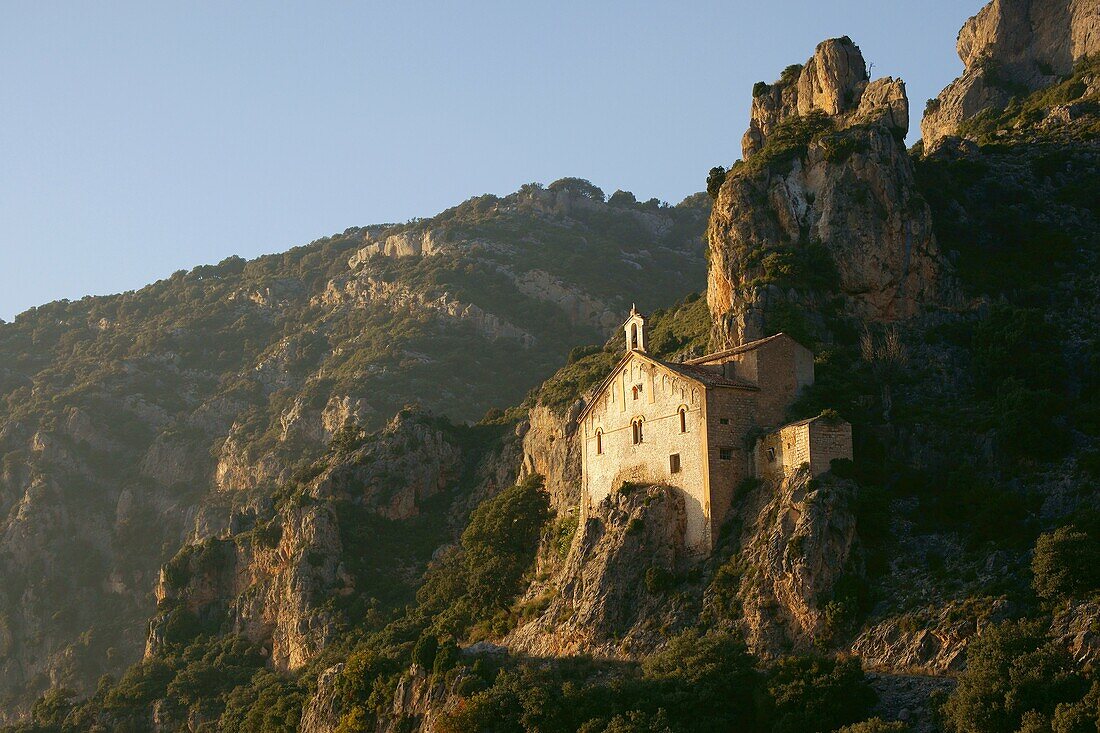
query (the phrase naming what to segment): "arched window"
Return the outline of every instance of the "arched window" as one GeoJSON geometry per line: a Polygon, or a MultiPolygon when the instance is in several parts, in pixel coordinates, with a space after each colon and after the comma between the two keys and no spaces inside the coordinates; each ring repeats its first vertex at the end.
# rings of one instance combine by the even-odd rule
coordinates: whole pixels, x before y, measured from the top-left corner
{"type": "Polygon", "coordinates": [[[630,349],[637,349],[638,345],[638,329],[637,324],[632,324],[630,331],[630,349]]]}
{"type": "Polygon", "coordinates": [[[638,399],[640,390],[638,386],[636,385],[632,387],[632,391],[633,399],[636,400],[638,399]]]}
{"type": "Polygon", "coordinates": [[[635,446],[643,442],[643,421],[640,419],[635,419],[632,423],[632,441],[635,446]]]}
{"type": "Polygon", "coordinates": [[[679,410],[680,432],[685,433],[687,432],[687,428],[686,417],[687,411],[686,407],[680,407],[679,410]]]}
{"type": "Polygon", "coordinates": [[[602,429],[597,430],[595,435],[596,441],[596,454],[603,454],[603,448],[602,441],[603,433],[602,429]]]}

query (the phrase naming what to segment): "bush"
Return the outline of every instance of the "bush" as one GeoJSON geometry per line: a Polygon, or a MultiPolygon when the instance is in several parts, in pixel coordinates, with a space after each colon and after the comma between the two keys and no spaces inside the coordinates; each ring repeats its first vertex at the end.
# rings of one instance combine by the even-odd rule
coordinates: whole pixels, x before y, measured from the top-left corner
{"type": "Polygon", "coordinates": [[[589,181],[584,179],[573,177],[566,177],[553,182],[546,189],[550,191],[565,191],[586,197],[596,201],[603,202],[605,198],[603,190],[593,184],[589,181]]]}
{"type": "Polygon", "coordinates": [[[427,671],[431,671],[434,667],[439,646],[439,642],[435,636],[431,634],[424,634],[417,642],[413,650],[411,661],[427,671]]]}
{"type": "Polygon", "coordinates": [[[1038,596],[1051,601],[1084,598],[1100,589],[1100,538],[1093,537],[1071,525],[1058,528],[1054,532],[1041,534],[1036,542],[1031,566],[1033,574],[1033,586],[1038,596]]]}
{"type": "Polygon", "coordinates": [[[600,352],[603,347],[599,345],[581,345],[571,349],[567,357],[567,365],[573,364],[586,357],[600,352]]]}
{"type": "Polygon", "coordinates": [[[616,190],[609,199],[608,204],[616,206],[632,206],[638,203],[634,194],[630,191],[616,190]]]}
{"type": "Polygon", "coordinates": [[[706,181],[706,190],[712,199],[716,199],[723,184],[726,179],[727,171],[723,166],[714,166],[709,172],[706,181]]]}
{"type": "Polygon", "coordinates": [[[471,599],[482,609],[504,609],[519,591],[521,579],[533,561],[542,529],[548,517],[549,499],[543,488],[543,478],[534,474],[495,497],[484,502],[473,512],[469,524],[461,536],[468,593],[471,599]]]}
{"type": "Polygon", "coordinates": [[[832,130],[835,125],[831,117],[819,110],[814,110],[804,116],[794,115],[779,123],[768,137],[763,147],[745,164],[748,170],[757,171],[772,165],[782,165],[805,155],[811,141],[832,130]]]}
{"type": "Polygon", "coordinates": [[[673,587],[675,580],[675,576],[666,568],[659,566],[651,566],[646,570],[644,578],[647,591],[653,595],[658,595],[663,594],[673,587]]]}
{"type": "Polygon", "coordinates": [[[715,632],[703,634],[691,629],[672,639],[665,649],[643,662],[643,671],[646,679],[656,683],[656,689],[647,696],[659,696],[659,705],[666,710],[672,720],[693,721],[688,730],[703,731],[752,730],[756,727],[755,691],[759,686],[753,660],[742,641],[733,635],[715,632]],[[698,715],[700,709],[709,710],[706,716],[698,715]]]}
{"type": "Polygon", "coordinates": [[[829,658],[804,656],[783,658],[770,672],[766,685],[769,696],[766,713],[762,719],[772,720],[771,729],[772,733],[826,733],[842,726],[866,719],[877,698],[867,681],[858,660],[853,658],[838,660],[829,658]]]}
{"type": "Polygon", "coordinates": [[[968,646],[966,668],[943,708],[945,727],[954,733],[1011,733],[1021,730],[1026,715],[1031,718],[1028,730],[1034,730],[1036,716],[1049,722],[1059,705],[1077,703],[1087,691],[1087,686],[1078,674],[1064,649],[1048,640],[1040,623],[1025,620],[1004,622],[985,631],[968,646]]]}

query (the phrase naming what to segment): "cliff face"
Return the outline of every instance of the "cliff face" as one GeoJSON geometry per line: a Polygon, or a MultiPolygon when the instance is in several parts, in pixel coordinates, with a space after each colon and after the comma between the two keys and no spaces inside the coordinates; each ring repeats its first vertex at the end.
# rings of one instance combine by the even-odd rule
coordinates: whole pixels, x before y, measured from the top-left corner
{"type": "Polygon", "coordinates": [[[274,668],[285,671],[301,668],[329,642],[335,628],[336,615],[321,607],[320,599],[350,595],[354,581],[344,567],[337,519],[331,506],[291,509],[248,533],[237,532],[185,547],[162,571],[155,593],[159,612],[151,623],[146,649],[147,659],[163,651],[165,644],[172,642],[172,624],[191,617],[208,629],[239,634],[260,645],[274,668]]]}
{"type": "Polygon", "coordinates": [[[821,480],[812,480],[807,469],[774,483],[764,483],[747,497],[742,508],[743,524],[740,557],[744,576],[739,590],[746,640],[755,653],[765,657],[796,651],[807,652],[817,643],[830,641],[826,605],[837,582],[845,572],[861,575],[863,571],[856,550],[856,518],[853,510],[857,489],[852,483],[829,476],[821,480]]]}
{"type": "Polygon", "coordinates": [[[930,102],[920,127],[926,151],[933,151],[943,138],[958,134],[960,124],[987,109],[1002,109],[1012,98],[1051,86],[1072,72],[1076,62],[1085,57],[1100,52],[1100,15],[1096,0],[993,0],[965,23],[958,36],[958,53],[965,66],[964,73],[930,102]]]}
{"type": "MultiPolygon", "coordinates": [[[[774,85],[756,85],[749,128],[743,140],[744,160],[732,166],[717,195],[708,230],[710,264],[707,295],[715,326],[714,345],[736,344],[782,330],[800,331],[790,320],[802,311],[814,318],[836,307],[850,315],[877,321],[892,321],[917,314],[923,306],[941,302],[952,294],[947,269],[938,251],[927,205],[916,189],[912,166],[902,140],[908,128],[908,105],[902,81],[888,78],[869,81],[861,52],[848,38],[824,41],[805,65],[790,67],[774,85]]],[[[806,326],[820,333],[820,322],[806,326]]]]}
{"type": "Polygon", "coordinates": [[[509,441],[484,436],[485,446],[463,446],[464,431],[426,414],[405,409],[381,431],[351,437],[313,467],[314,476],[299,483],[294,491],[256,499],[234,511],[220,531],[184,546],[161,571],[155,592],[158,612],[150,625],[145,658],[153,657],[180,640],[172,632],[186,622],[214,633],[239,635],[256,644],[271,666],[283,672],[298,670],[314,659],[349,622],[347,610],[372,604],[388,605],[408,599],[434,550],[452,538],[452,523],[461,522],[471,503],[513,481],[515,457],[507,448],[509,441]]]}
{"type": "Polygon", "coordinates": [[[672,488],[655,486],[614,493],[597,505],[576,532],[566,558],[556,576],[543,583],[534,583],[525,596],[525,602],[546,606],[536,618],[518,627],[504,641],[511,651],[538,656],[569,656],[583,653],[604,657],[636,657],[656,648],[670,629],[685,621],[686,607],[664,595],[675,585],[678,574],[685,569],[684,517],[683,497],[672,488]]]}

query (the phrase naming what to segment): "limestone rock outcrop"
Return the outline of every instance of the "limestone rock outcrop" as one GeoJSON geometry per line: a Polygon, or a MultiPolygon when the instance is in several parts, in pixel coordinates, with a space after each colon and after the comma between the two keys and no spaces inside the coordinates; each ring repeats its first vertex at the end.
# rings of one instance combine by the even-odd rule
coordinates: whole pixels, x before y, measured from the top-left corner
{"type": "Polygon", "coordinates": [[[558,576],[545,585],[535,584],[528,592],[527,602],[543,601],[546,607],[537,618],[519,626],[504,640],[510,651],[540,656],[560,656],[578,654],[627,659],[654,649],[683,618],[676,601],[661,593],[685,567],[686,549],[684,542],[685,516],[682,495],[667,487],[651,486],[616,492],[594,507],[587,521],[578,528],[568,555],[558,576]]]}
{"type": "Polygon", "coordinates": [[[340,723],[340,712],[337,685],[340,675],[344,671],[345,664],[341,663],[324,670],[318,675],[316,689],[304,706],[299,728],[300,733],[334,733],[340,723]]]}
{"type": "Polygon", "coordinates": [[[1073,658],[1085,668],[1094,668],[1100,661],[1100,600],[1074,602],[1061,609],[1053,617],[1051,627],[1051,636],[1063,643],[1073,658]]]}
{"type": "Polygon", "coordinates": [[[718,193],[708,228],[710,263],[707,296],[715,326],[713,347],[736,345],[774,332],[778,321],[797,311],[812,320],[837,297],[848,315],[879,321],[892,321],[916,315],[923,307],[943,302],[952,293],[947,270],[936,243],[929,208],[917,190],[912,165],[902,139],[908,129],[908,105],[903,82],[888,77],[869,82],[860,50],[848,38],[823,41],[805,66],[790,66],[775,85],[756,85],[749,129],[743,140],[745,159],[732,167],[718,193]]]}
{"type": "Polygon", "coordinates": [[[825,40],[816,47],[813,57],[804,65],[793,65],[785,69],[779,80],[772,84],[758,83],[753,91],[749,128],[742,138],[742,151],[746,160],[761,150],[779,124],[795,116],[805,117],[815,111],[833,117],[857,113],[849,120],[854,123],[884,121],[903,136],[908,130],[908,106],[903,82],[889,77],[873,81],[869,80],[867,68],[859,48],[847,37],[825,40]]]}
{"type": "Polygon", "coordinates": [[[461,466],[462,452],[446,438],[442,429],[433,423],[431,416],[405,409],[392,419],[384,429],[362,439],[362,443],[323,471],[315,480],[310,493],[317,498],[347,497],[364,503],[381,516],[391,519],[407,519],[417,515],[423,502],[435,496],[456,478],[461,466]]]}
{"type": "Polygon", "coordinates": [[[560,416],[544,405],[537,405],[530,410],[523,438],[523,458],[520,470],[520,478],[537,473],[545,478],[544,487],[550,497],[552,508],[556,511],[579,505],[581,500],[581,448],[577,432],[578,428],[577,418],[586,403],[579,401],[568,410],[566,415],[560,416]]]}
{"type": "Polygon", "coordinates": [[[293,508],[250,533],[224,539],[211,538],[185,548],[162,571],[155,595],[161,611],[151,624],[145,655],[152,656],[164,643],[175,613],[186,612],[207,623],[225,616],[230,630],[265,646],[275,669],[292,670],[302,667],[326,645],[333,630],[334,617],[317,600],[350,591],[351,580],[342,566],[342,551],[336,515],[328,505],[293,508]]]}
{"type": "Polygon", "coordinates": [[[978,609],[972,604],[956,601],[925,609],[920,612],[886,618],[863,630],[852,643],[852,651],[860,657],[869,668],[888,672],[911,672],[933,675],[960,672],[965,666],[967,647],[970,641],[988,625],[1004,618],[1007,604],[1002,598],[978,609]]]}
{"type": "Polygon", "coordinates": [[[829,598],[835,584],[845,571],[859,571],[854,510],[855,487],[852,483],[828,475],[813,480],[805,467],[777,484],[764,483],[745,499],[741,557],[745,569],[740,591],[746,641],[754,652],[766,657],[796,650],[806,652],[819,639],[827,638],[826,617],[823,600],[829,598]]]}
{"type": "Polygon", "coordinates": [[[961,123],[986,109],[1004,107],[1013,96],[1034,91],[1053,84],[1072,71],[1075,62],[1086,56],[1100,53],[1100,4],[1095,0],[992,0],[964,24],[958,36],[957,51],[965,66],[964,72],[929,103],[920,127],[926,151],[932,151],[945,137],[957,134],[961,123]]]}

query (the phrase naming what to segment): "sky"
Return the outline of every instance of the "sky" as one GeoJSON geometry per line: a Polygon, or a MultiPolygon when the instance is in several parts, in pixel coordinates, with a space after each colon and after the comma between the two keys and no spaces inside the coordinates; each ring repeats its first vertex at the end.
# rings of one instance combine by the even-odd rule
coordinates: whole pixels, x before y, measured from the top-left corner
{"type": "Polygon", "coordinates": [[[875,78],[889,75],[905,79],[913,113],[911,143],[925,102],[962,71],[954,43],[962,21],[980,9],[981,0],[726,1],[390,2],[69,2],[5,0],[0,10],[0,320],[51,300],[126,291],[200,264],[277,252],[356,226],[431,216],[476,194],[508,194],[524,183],[573,176],[589,179],[609,193],[619,188],[674,203],[703,188],[708,169],[738,159],[754,81],[774,81],[786,65],[804,62],[823,38],[848,35],[860,46],[875,78]]]}

